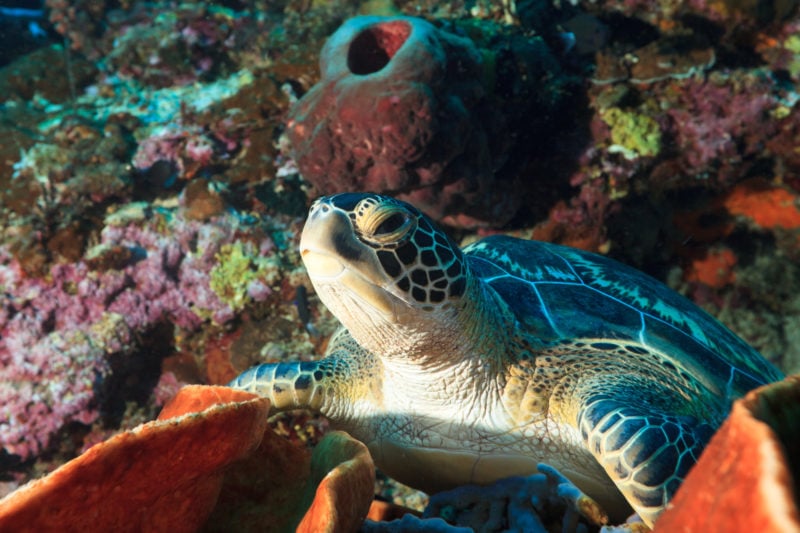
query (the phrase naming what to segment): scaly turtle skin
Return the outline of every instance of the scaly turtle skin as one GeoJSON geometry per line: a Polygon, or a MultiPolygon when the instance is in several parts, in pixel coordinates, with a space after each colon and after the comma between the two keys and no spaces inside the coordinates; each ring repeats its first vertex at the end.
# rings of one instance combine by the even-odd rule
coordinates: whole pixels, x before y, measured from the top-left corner
{"type": "Polygon", "coordinates": [[[689,301],[644,274],[602,256],[552,244],[493,235],[462,250],[414,206],[375,194],[341,194],[320,199],[312,206],[301,240],[301,253],[318,296],[345,326],[330,341],[327,357],[319,361],[260,365],[243,373],[230,384],[269,397],[275,410],[310,408],[367,444],[379,468],[400,481],[429,492],[469,483],[488,483],[503,477],[535,472],[538,461],[553,465],[617,518],[625,514],[628,502],[650,526],[667,503],[736,398],[755,387],[782,378],[782,374],[743,341],[689,301]]]}

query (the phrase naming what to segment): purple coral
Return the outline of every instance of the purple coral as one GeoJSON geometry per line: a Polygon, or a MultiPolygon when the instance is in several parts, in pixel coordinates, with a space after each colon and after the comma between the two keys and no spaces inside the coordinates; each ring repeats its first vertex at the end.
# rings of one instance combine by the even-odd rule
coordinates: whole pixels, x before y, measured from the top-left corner
{"type": "Polygon", "coordinates": [[[26,278],[16,262],[3,252],[0,262],[0,284],[6,293],[0,312],[0,444],[7,452],[27,458],[40,452],[48,443],[52,435],[71,420],[89,424],[98,416],[93,402],[95,382],[108,372],[106,348],[122,351],[129,340],[129,330],[111,314],[103,318],[102,303],[88,296],[92,288],[83,280],[87,269],[79,265],[60,265],[52,268],[53,283],[48,284],[38,279],[26,278]],[[107,328],[114,322],[118,322],[110,339],[107,328]]]}
{"type": "MultiPolygon", "coordinates": [[[[112,356],[136,357],[136,338],[159,324],[173,324],[182,330],[193,331],[209,319],[221,324],[233,319],[234,311],[215,294],[210,285],[210,277],[222,246],[247,233],[259,255],[272,253],[273,243],[264,233],[241,227],[236,215],[230,214],[206,223],[185,220],[167,211],[147,220],[125,221],[107,225],[102,233],[100,247],[110,250],[127,249],[129,260],[124,264],[93,270],[88,266],[104,264],[99,259],[52,266],[47,278],[27,277],[16,260],[0,247],[0,285],[6,293],[0,304],[0,444],[7,452],[27,459],[41,452],[61,428],[72,421],[90,424],[99,416],[98,386],[112,373],[112,356]]],[[[251,291],[248,296],[255,301],[266,298],[270,291],[251,291]]]]}
{"type": "MultiPolygon", "coordinates": [[[[227,159],[241,146],[240,142],[229,133],[227,137],[219,138],[215,133],[207,132],[196,126],[180,126],[170,125],[159,130],[140,142],[133,159],[133,166],[142,171],[146,171],[158,164],[166,164],[177,172],[177,176],[183,179],[191,179],[204,169],[221,159],[227,159]]],[[[224,125],[219,129],[224,132],[224,125]]]]}
{"type": "Polygon", "coordinates": [[[764,150],[763,142],[776,132],[777,126],[768,113],[778,104],[772,94],[774,90],[773,83],[765,76],[742,76],[734,73],[727,79],[690,80],[682,83],[682,90],[668,112],[671,122],[671,126],[684,171],[689,175],[703,176],[716,173],[718,182],[724,183],[743,174],[742,162],[764,150]]]}

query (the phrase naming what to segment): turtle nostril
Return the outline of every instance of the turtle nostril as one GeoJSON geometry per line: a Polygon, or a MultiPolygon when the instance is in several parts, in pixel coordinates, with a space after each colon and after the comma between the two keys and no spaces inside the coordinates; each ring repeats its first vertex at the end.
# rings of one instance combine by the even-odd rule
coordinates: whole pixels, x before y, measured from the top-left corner
{"type": "Polygon", "coordinates": [[[322,203],[318,203],[312,207],[309,213],[309,220],[315,220],[319,215],[328,213],[331,210],[329,205],[322,203]]]}

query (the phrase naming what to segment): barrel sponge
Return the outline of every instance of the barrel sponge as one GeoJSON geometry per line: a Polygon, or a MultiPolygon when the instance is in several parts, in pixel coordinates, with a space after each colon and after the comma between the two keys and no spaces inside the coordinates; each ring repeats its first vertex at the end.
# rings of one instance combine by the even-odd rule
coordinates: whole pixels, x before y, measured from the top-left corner
{"type": "Polygon", "coordinates": [[[486,106],[485,76],[481,53],[471,40],[440,29],[419,18],[363,16],[350,19],[331,36],[323,47],[320,60],[321,78],[290,110],[287,131],[292,156],[297,162],[301,175],[313,185],[317,194],[355,190],[388,193],[414,203],[434,217],[463,226],[502,224],[514,209],[509,203],[515,196],[493,186],[492,158],[487,133],[483,128],[479,107],[486,106]]]}

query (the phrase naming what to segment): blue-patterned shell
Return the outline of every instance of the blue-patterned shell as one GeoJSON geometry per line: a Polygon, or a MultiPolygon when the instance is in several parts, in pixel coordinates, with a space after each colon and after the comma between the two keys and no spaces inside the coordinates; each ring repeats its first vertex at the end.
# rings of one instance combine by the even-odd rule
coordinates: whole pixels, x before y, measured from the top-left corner
{"type": "Polygon", "coordinates": [[[723,398],[732,399],[762,384],[782,379],[782,374],[755,350],[695,304],[646,274],[606,257],[555,244],[492,235],[463,249],[473,273],[490,285],[515,313],[520,327],[545,343],[566,339],[627,339],[652,347],[676,361],[711,391],[723,398]]]}

